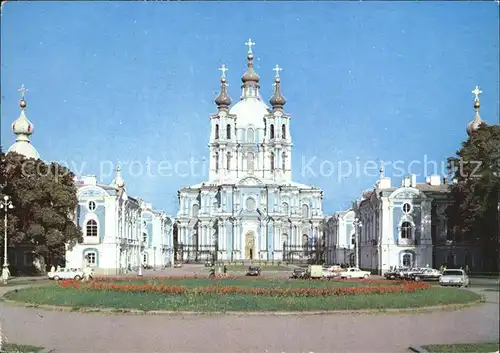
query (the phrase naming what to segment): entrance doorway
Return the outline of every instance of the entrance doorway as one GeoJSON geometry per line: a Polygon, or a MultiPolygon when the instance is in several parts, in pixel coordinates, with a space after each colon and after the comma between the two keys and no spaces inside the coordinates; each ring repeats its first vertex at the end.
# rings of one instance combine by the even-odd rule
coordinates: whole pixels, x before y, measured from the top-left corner
{"type": "Polygon", "coordinates": [[[245,258],[248,259],[252,260],[255,252],[255,234],[251,231],[250,231],[246,233],[245,238],[245,258]]]}

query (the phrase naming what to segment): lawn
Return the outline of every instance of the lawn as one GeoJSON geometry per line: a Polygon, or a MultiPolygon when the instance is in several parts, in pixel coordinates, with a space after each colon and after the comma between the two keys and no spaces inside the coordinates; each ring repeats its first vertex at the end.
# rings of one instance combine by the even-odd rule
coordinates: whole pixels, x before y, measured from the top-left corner
{"type": "Polygon", "coordinates": [[[12,344],[6,343],[8,344],[4,344],[1,348],[4,350],[0,350],[0,352],[5,353],[36,353],[40,352],[44,349],[43,347],[39,347],[28,345],[24,345],[12,344]]]}
{"type": "MultiPolygon", "coordinates": [[[[67,306],[75,309],[84,308],[102,308],[152,310],[189,311],[212,312],[237,311],[297,311],[330,310],[382,309],[415,308],[436,305],[465,303],[481,299],[478,295],[468,291],[450,288],[432,288],[411,293],[362,294],[354,295],[334,295],[310,297],[286,297],[269,295],[231,294],[218,295],[213,293],[207,293],[199,294],[189,293],[177,295],[171,294],[147,292],[133,292],[102,290],[67,288],[59,286],[22,288],[21,290],[6,294],[7,299],[23,302],[33,305],[46,304],[67,306]]],[[[379,286],[382,284],[352,283],[345,281],[312,281],[290,280],[244,279],[213,280],[203,279],[168,279],[167,284],[189,287],[202,287],[210,285],[231,286],[259,288],[320,288],[326,286],[379,286]]],[[[142,284],[146,281],[120,281],[120,283],[142,284]]]]}
{"type": "Polygon", "coordinates": [[[472,352],[477,353],[490,353],[499,351],[499,343],[490,343],[468,344],[463,344],[441,345],[432,345],[422,346],[431,353],[442,353],[446,352],[461,353],[468,353],[472,352]]]}
{"type": "MultiPolygon", "coordinates": [[[[292,271],[292,268],[287,266],[281,265],[280,266],[276,265],[264,265],[260,267],[262,272],[271,271],[292,271]]],[[[247,271],[249,266],[241,265],[226,265],[228,273],[229,272],[245,272],[247,271]]],[[[210,271],[210,267],[205,270],[210,271]]],[[[254,266],[258,266],[260,265],[251,265],[254,266]]]]}

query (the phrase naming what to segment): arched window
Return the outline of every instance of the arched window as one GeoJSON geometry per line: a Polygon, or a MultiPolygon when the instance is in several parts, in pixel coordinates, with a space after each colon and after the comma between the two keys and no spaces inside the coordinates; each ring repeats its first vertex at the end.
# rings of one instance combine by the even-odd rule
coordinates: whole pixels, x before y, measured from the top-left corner
{"type": "Polygon", "coordinates": [[[285,152],[283,152],[282,157],[282,170],[286,170],[286,158],[287,156],[285,152]]]}
{"type": "Polygon", "coordinates": [[[229,151],[227,154],[226,164],[227,163],[226,169],[229,170],[230,170],[231,166],[231,154],[229,151]]]}
{"type": "Polygon", "coordinates": [[[402,266],[407,267],[412,267],[412,254],[408,253],[404,253],[402,257],[402,266]]]}
{"type": "Polygon", "coordinates": [[[304,218],[308,218],[309,216],[309,208],[306,204],[302,205],[302,217],[304,218]]]}
{"type": "Polygon", "coordinates": [[[401,238],[404,239],[411,239],[412,237],[412,226],[410,222],[403,222],[401,225],[401,238]]]}
{"type": "Polygon", "coordinates": [[[288,216],[289,214],[289,208],[288,203],[284,202],[282,204],[282,213],[288,216]]]}
{"type": "Polygon", "coordinates": [[[193,217],[198,217],[199,211],[199,206],[198,204],[194,204],[192,207],[192,213],[193,217]]]}
{"type": "Polygon", "coordinates": [[[249,143],[253,143],[255,139],[254,136],[254,130],[253,128],[249,128],[247,131],[247,142],[249,143]]]}
{"type": "Polygon", "coordinates": [[[226,129],[226,133],[227,139],[231,139],[231,125],[229,124],[227,124],[226,129]]]}
{"type": "Polygon", "coordinates": [[[249,196],[246,200],[246,206],[245,204],[247,211],[254,212],[256,208],[256,202],[254,198],[250,197],[249,196]]]}
{"type": "Polygon", "coordinates": [[[272,152],[271,151],[270,158],[270,169],[273,170],[275,169],[275,154],[272,152]]]}
{"type": "Polygon", "coordinates": [[[215,170],[218,171],[219,167],[219,154],[220,153],[216,152],[214,157],[215,159],[215,170]]]}
{"type": "Polygon", "coordinates": [[[217,123],[215,126],[215,139],[219,139],[219,126],[217,123]]]}
{"type": "Polygon", "coordinates": [[[270,126],[270,139],[274,139],[275,137],[274,125],[272,123],[270,126]]]}
{"type": "Polygon", "coordinates": [[[248,152],[247,155],[247,171],[250,173],[254,171],[254,154],[252,152],[248,152]]]}
{"type": "Polygon", "coordinates": [[[308,244],[309,241],[308,236],[307,234],[303,234],[302,239],[302,243],[304,246],[308,244]]]}
{"type": "Polygon", "coordinates": [[[282,138],[285,139],[286,139],[286,125],[284,124],[282,124],[282,138]]]}
{"type": "Polygon", "coordinates": [[[97,222],[94,220],[88,220],[86,224],[86,236],[89,237],[97,237],[98,235],[98,229],[97,222]]]}

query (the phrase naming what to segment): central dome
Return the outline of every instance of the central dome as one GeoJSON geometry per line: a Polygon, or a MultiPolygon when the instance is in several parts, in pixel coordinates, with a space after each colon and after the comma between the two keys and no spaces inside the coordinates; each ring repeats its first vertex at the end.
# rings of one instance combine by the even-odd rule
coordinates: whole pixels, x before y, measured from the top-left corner
{"type": "Polygon", "coordinates": [[[264,117],[269,114],[269,110],[267,106],[260,99],[256,98],[245,98],[237,103],[230,109],[229,113],[236,115],[236,124],[238,128],[243,128],[248,126],[252,126],[256,128],[265,128],[264,117]]]}

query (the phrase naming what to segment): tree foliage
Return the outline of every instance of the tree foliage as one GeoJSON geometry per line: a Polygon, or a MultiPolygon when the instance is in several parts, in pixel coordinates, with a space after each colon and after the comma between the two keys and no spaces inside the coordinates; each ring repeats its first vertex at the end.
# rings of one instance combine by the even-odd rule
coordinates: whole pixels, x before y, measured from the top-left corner
{"type": "MultiPolygon", "coordinates": [[[[81,229],[74,223],[74,213],[77,205],[76,188],[73,181],[74,175],[70,170],[56,163],[47,164],[40,160],[27,159],[16,153],[10,153],[1,156],[0,169],[0,183],[3,179],[3,186],[0,196],[8,195],[11,199],[14,208],[8,212],[8,245],[27,244],[31,246],[35,255],[42,258],[53,256],[63,258],[66,244],[71,246],[82,239],[81,229]]],[[[1,222],[0,228],[3,235],[3,222],[1,222]]]]}
{"type": "Polygon", "coordinates": [[[447,211],[450,226],[456,238],[481,243],[486,247],[498,248],[498,210],[500,190],[500,125],[483,126],[471,134],[470,138],[462,143],[461,149],[457,151],[455,156],[448,159],[448,167],[454,178],[454,182],[451,186],[451,203],[447,211]]]}

